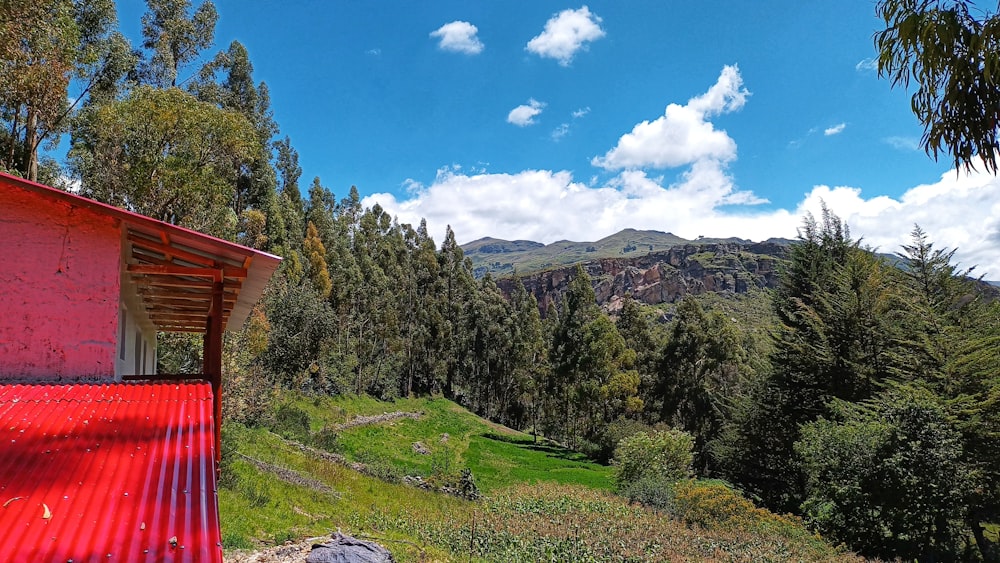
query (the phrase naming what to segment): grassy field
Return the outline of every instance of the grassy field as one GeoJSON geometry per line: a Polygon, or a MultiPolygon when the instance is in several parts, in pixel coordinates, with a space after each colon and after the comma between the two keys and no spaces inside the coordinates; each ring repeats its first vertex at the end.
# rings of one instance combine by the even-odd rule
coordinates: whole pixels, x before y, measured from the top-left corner
{"type": "Polygon", "coordinates": [[[551,444],[535,444],[531,436],[489,423],[444,399],[400,400],[390,404],[365,398],[283,396],[270,428],[249,428],[234,424],[224,428],[224,479],[219,494],[224,546],[226,550],[259,548],[308,537],[328,536],[333,530],[376,539],[388,547],[399,561],[779,561],[839,561],[853,558],[806,531],[798,521],[753,508],[747,501],[735,502],[729,489],[706,488],[693,481],[692,490],[711,496],[677,518],[632,505],[610,493],[611,470],[551,444]],[[429,483],[443,482],[469,468],[483,496],[476,502],[402,483],[404,475],[419,476],[429,483]],[[357,462],[364,463],[365,473],[347,467],[357,462]]]}

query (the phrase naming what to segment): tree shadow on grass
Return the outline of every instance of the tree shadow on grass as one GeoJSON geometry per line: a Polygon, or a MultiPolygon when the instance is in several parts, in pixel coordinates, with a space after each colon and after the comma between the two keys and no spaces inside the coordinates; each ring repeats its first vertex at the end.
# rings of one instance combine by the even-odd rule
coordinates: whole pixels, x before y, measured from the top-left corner
{"type": "Polygon", "coordinates": [[[545,453],[549,457],[557,458],[569,461],[578,462],[595,462],[584,454],[569,449],[552,442],[541,439],[536,443],[532,438],[497,434],[493,432],[485,432],[481,437],[494,441],[507,443],[523,449],[545,453]]]}

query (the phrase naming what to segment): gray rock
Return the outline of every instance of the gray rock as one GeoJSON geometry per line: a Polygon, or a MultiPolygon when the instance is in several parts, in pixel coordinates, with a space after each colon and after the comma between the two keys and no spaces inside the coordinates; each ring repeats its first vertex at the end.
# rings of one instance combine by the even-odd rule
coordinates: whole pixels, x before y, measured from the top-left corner
{"type": "Polygon", "coordinates": [[[357,539],[351,536],[345,535],[338,531],[333,536],[333,540],[324,544],[314,544],[312,550],[306,558],[306,563],[390,563],[394,561],[390,552],[382,546],[376,543],[357,539]]]}

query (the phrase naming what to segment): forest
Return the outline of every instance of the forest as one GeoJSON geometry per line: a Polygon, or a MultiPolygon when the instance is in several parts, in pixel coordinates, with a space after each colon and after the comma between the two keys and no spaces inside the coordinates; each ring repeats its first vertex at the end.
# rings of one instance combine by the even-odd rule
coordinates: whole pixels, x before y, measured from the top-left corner
{"type": "MultiPolygon", "coordinates": [[[[620,466],[619,494],[654,507],[680,475],[722,479],[764,507],[801,516],[813,530],[862,554],[881,558],[1000,561],[995,539],[1000,518],[1000,302],[917,226],[893,258],[872,252],[831,212],[804,217],[777,288],[730,301],[727,309],[710,300],[688,298],[662,309],[627,301],[613,318],[597,305],[590,279],[580,267],[567,292],[544,309],[519,283],[506,295],[488,274],[477,280],[450,227],[439,245],[424,224],[401,224],[377,205],[365,209],[354,186],[338,199],[319,177],[306,181],[296,150],[271,114],[268,86],[255,78],[249,52],[236,40],[219,53],[209,53],[218,14],[210,1],[148,0],[139,46],[118,31],[113,0],[22,0],[2,2],[0,27],[0,169],[281,256],[283,264],[242,330],[227,335],[225,358],[226,416],[252,427],[268,418],[273,388],[320,395],[368,395],[380,398],[444,396],[482,416],[620,466]],[[652,474],[628,464],[651,457],[681,472],[652,474]],[[59,143],[70,144],[64,164],[45,155],[59,143]],[[732,306],[752,312],[736,323],[732,306]]],[[[184,335],[160,334],[160,373],[198,373],[201,346],[184,335]]]]}

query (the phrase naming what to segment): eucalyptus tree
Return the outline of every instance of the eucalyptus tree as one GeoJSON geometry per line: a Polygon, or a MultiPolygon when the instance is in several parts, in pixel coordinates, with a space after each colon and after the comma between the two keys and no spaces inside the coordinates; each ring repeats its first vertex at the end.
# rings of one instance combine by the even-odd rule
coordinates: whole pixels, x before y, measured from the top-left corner
{"type": "Polygon", "coordinates": [[[927,153],[936,159],[942,153],[950,155],[956,167],[973,168],[977,160],[981,158],[987,171],[996,174],[998,147],[997,131],[1000,113],[1000,15],[979,7],[970,0],[878,0],[875,10],[884,22],[886,28],[875,35],[879,74],[889,78],[894,86],[908,87],[912,81],[917,87],[911,99],[911,108],[925,129],[920,143],[927,153]]]}
{"type": "Polygon", "coordinates": [[[152,53],[143,66],[145,82],[160,88],[176,87],[181,69],[198,58],[202,51],[212,45],[218,14],[213,3],[207,0],[195,9],[189,0],[146,0],[148,10],[142,17],[143,47],[152,53]]]}
{"type": "Polygon", "coordinates": [[[203,66],[188,88],[199,100],[213,103],[224,109],[240,113],[252,124],[257,134],[256,149],[250,159],[232,163],[238,173],[232,206],[237,215],[249,208],[261,210],[267,206],[268,200],[277,187],[277,173],[272,163],[272,138],[278,133],[278,127],[273,118],[267,85],[263,81],[255,85],[253,77],[253,67],[246,49],[239,41],[233,41],[227,50],[220,52],[210,61],[203,66]]]}
{"type": "MultiPolygon", "coordinates": [[[[91,95],[98,95],[112,89],[135,62],[127,41],[117,30],[113,0],[21,0],[0,2],[0,167],[28,178],[52,183],[59,179],[41,169],[40,148],[54,148],[62,134],[67,131],[75,109],[91,95]],[[75,80],[80,89],[71,92],[70,85],[75,80]]],[[[48,161],[48,169],[55,165],[54,161],[48,161]]]]}
{"type": "Polygon", "coordinates": [[[642,402],[638,397],[639,376],[635,369],[635,352],[629,348],[611,320],[598,307],[590,277],[579,264],[563,297],[558,319],[554,325],[551,347],[551,375],[547,378],[545,386],[547,427],[559,437],[581,446],[585,440],[592,440],[606,424],[623,415],[636,415],[642,410],[642,402]]]}
{"type": "Polygon", "coordinates": [[[719,437],[728,415],[728,403],[732,399],[742,380],[745,360],[732,322],[718,312],[706,313],[693,297],[687,297],[678,306],[675,320],[665,346],[661,349],[653,395],[659,410],[659,420],[692,435],[695,441],[695,466],[701,474],[706,474],[711,467],[707,444],[719,437]]]}

